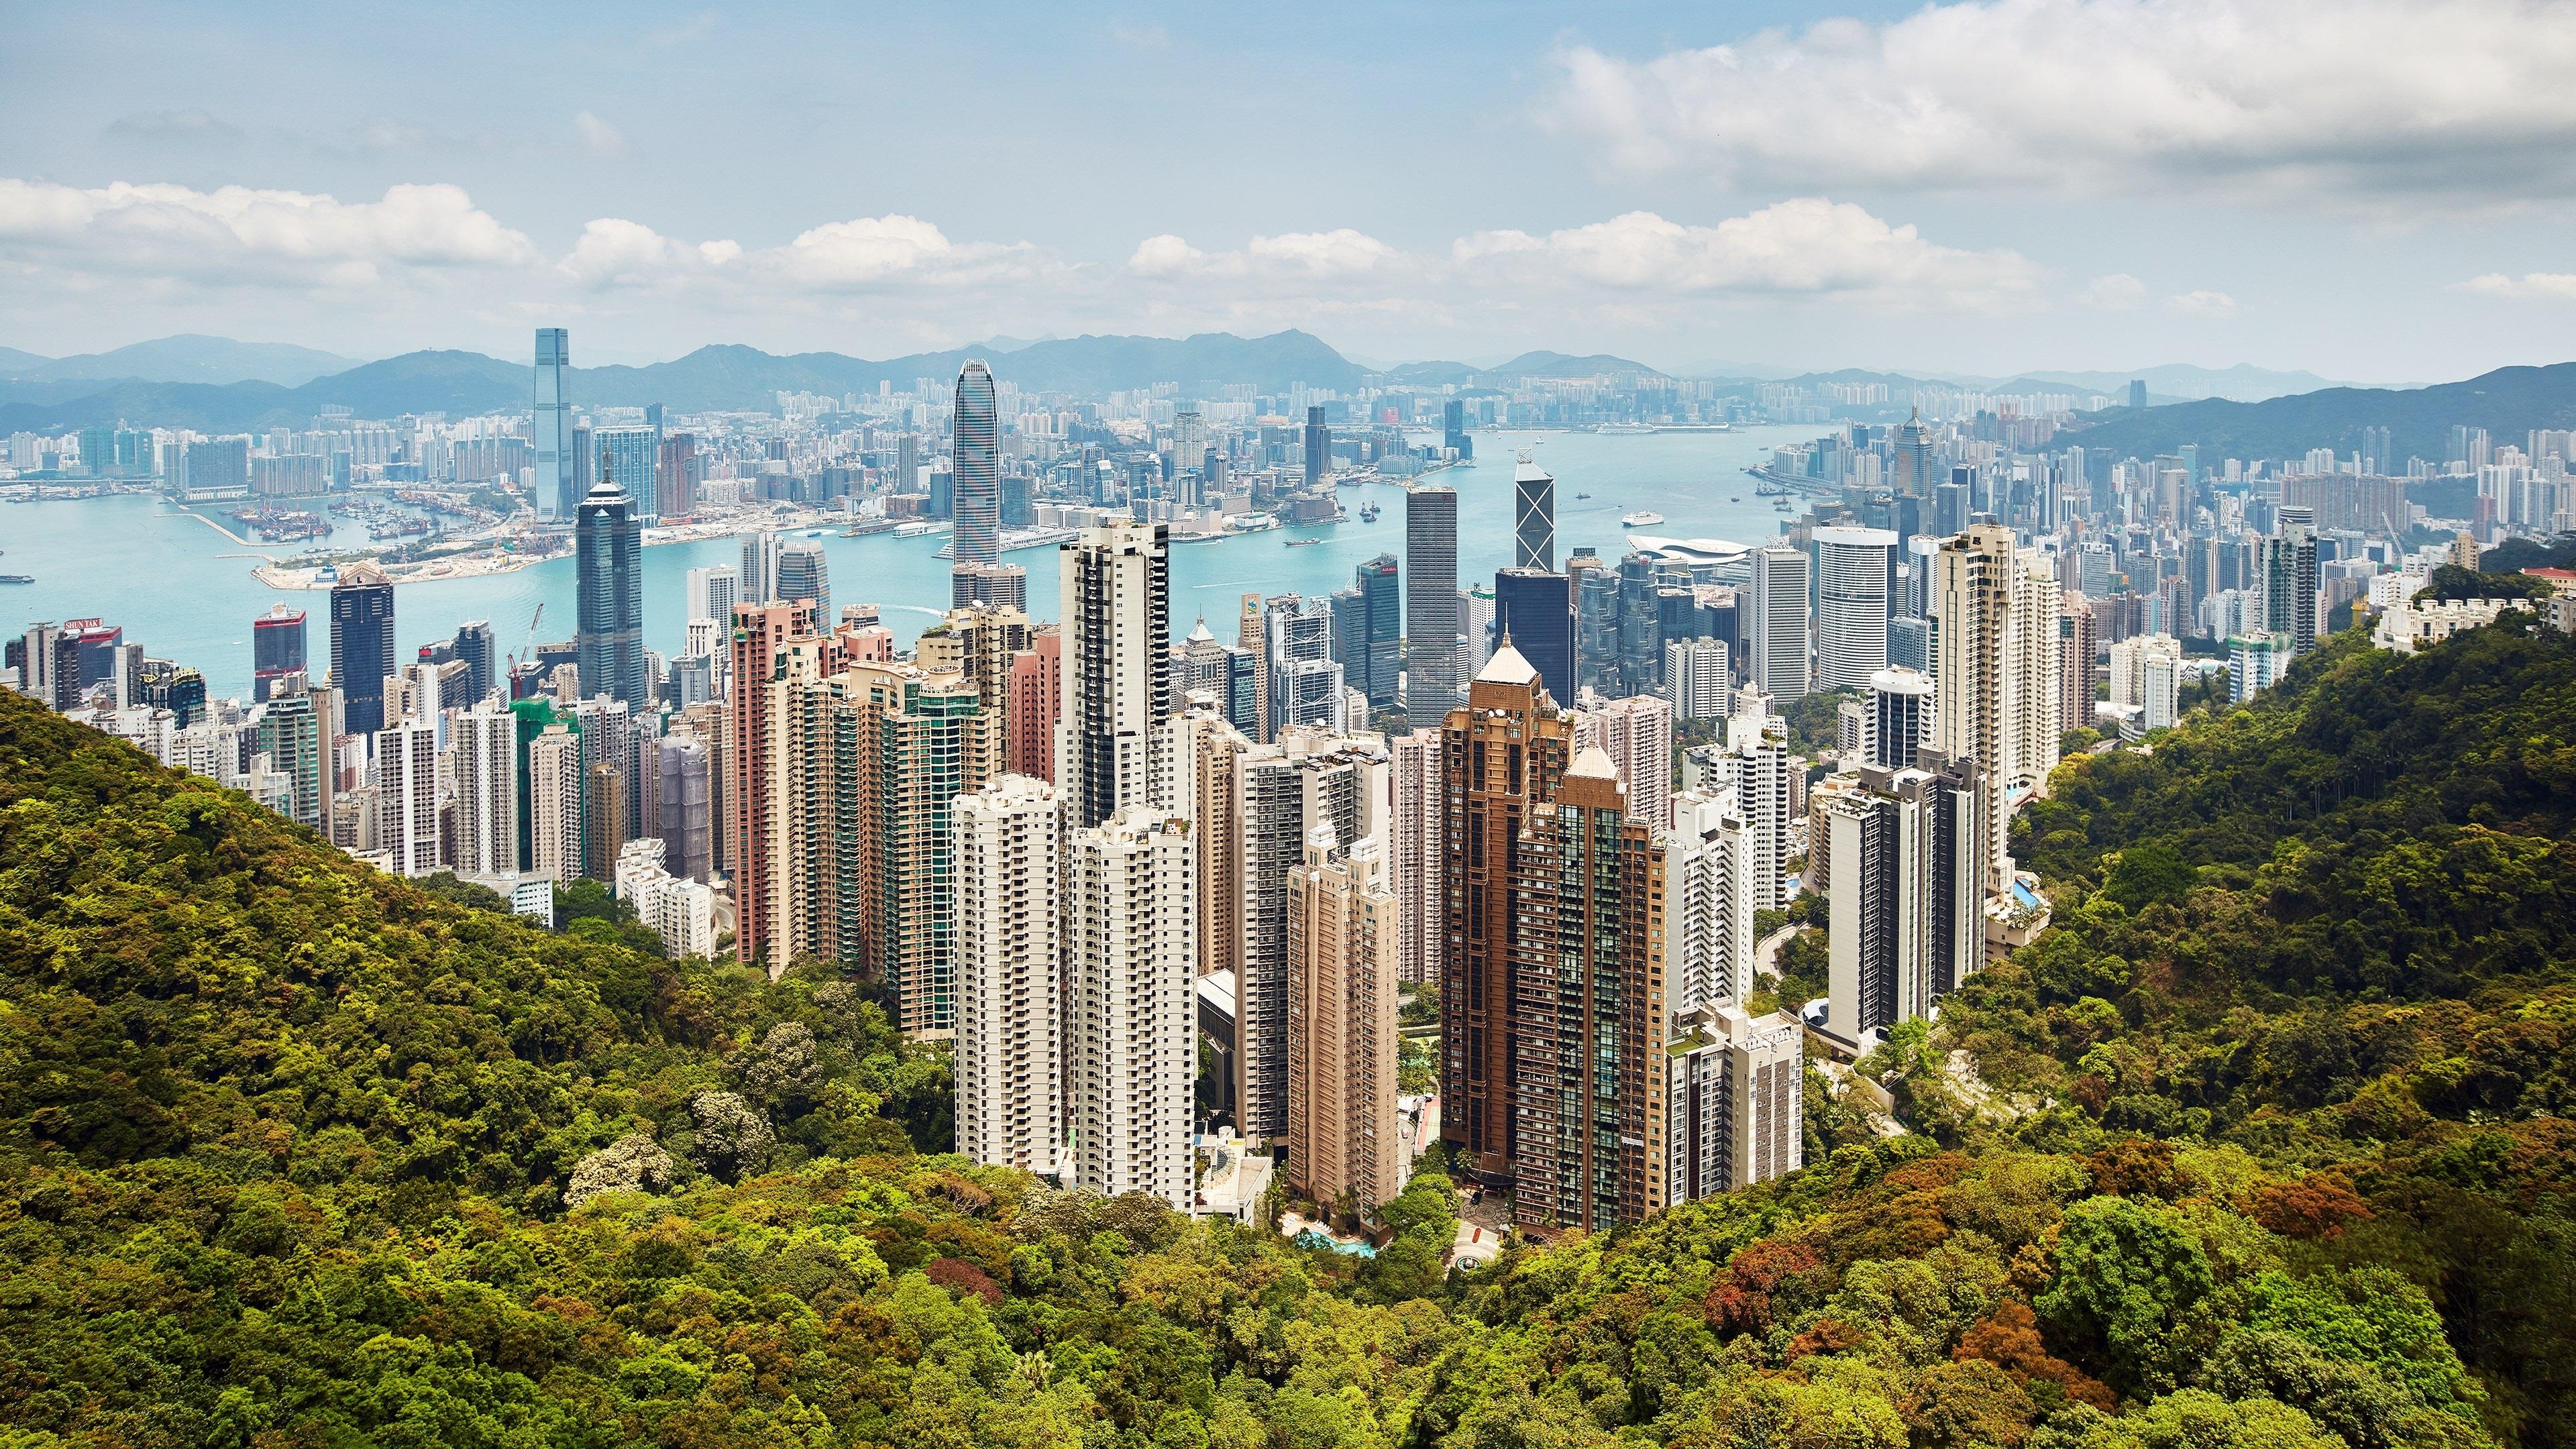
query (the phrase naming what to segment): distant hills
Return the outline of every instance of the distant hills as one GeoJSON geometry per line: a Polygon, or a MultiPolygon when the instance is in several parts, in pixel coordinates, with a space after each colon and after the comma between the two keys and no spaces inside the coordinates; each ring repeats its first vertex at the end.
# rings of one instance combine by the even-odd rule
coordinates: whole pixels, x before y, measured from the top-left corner
{"type": "Polygon", "coordinates": [[[2387,427],[2396,464],[2413,455],[2440,461],[2447,455],[2448,429],[2456,424],[2487,428],[2497,443],[2520,443],[2531,428],[2576,428],[2576,362],[2548,366],[2503,368],[2464,381],[2406,390],[2342,387],[2249,403],[2217,399],[2106,413],[2103,421],[2064,437],[2088,447],[2106,447],[2121,455],[2146,457],[2196,443],[2204,457],[2290,457],[2321,446],[2346,454],[2357,450],[2362,427],[2387,427]]]}
{"type": "Polygon", "coordinates": [[[128,381],[221,384],[254,381],[292,387],[357,366],[357,359],[290,344],[254,343],[204,335],[184,334],[133,344],[101,353],[49,358],[15,349],[0,348],[0,380],[37,382],[128,381]]]}

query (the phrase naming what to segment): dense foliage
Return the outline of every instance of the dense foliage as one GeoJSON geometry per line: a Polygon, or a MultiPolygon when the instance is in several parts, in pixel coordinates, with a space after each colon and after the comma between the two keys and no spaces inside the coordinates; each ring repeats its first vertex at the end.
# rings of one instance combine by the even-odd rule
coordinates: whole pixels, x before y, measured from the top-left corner
{"type": "Polygon", "coordinates": [[[2427,585],[2413,594],[2413,600],[2528,599],[2545,598],[2551,594],[2552,587],[2547,580],[2518,573],[2477,570],[2445,564],[2434,569],[2427,580],[2427,585]]]}
{"type": "MultiPolygon", "coordinates": [[[[811,966],[782,979],[640,953],[604,918],[558,935],[373,874],[241,799],[155,767],[122,744],[0,695],[0,1445],[296,1446],[780,1445],[1687,1446],[1691,1449],[2342,1449],[2566,1443],[2569,1309],[2559,1034],[2575,1016],[2563,975],[2576,654],[2565,641],[2489,629],[2403,661],[2338,642],[2264,703],[2068,766],[2022,851],[2059,888],[2058,927],[1862,1064],[1913,1131],[1874,1128],[1851,1092],[1811,1091],[1808,1170],[1611,1235],[1510,1245],[1493,1267],[1443,1272],[1458,1202],[1431,1171],[1382,1212],[1388,1243],[1372,1258],[1298,1247],[1260,1228],[1187,1221],[1146,1200],[1100,1201],[948,1157],[945,1067],[892,1034],[869,986],[811,966]]],[[[1800,983],[1816,968],[1804,937],[1785,963],[1800,983]]]]}

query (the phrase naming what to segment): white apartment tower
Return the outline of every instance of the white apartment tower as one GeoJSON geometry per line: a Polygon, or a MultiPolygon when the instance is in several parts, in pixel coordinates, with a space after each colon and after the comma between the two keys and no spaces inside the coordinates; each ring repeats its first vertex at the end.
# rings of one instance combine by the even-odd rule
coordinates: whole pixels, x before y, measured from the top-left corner
{"type": "Polygon", "coordinates": [[[1797,1170],[1803,1162],[1803,1035],[1801,1023],[1785,1010],[1756,1018],[1732,1006],[1706,1006],[1676,1014],[1674,1039],[1667,1045],[1667,1202],[1677,1204],[1752,1185],[1797,1170]]]}
{"type": "Polygon", "coordinates": [[[1721,788],[1709,793],[1683,792],[1673,797],[1674,824],[1665,837],[1665,970],[1668,1000],[1677,1014],[1704,1006],[1740,1007],[1753,988],[1755,877],[1752,834],[1731,789],[1721,788]]]}
{"type": "Polygon", "coordinates": [[[562,883],[570,883],[582,873],[584,849],[581,807],[581,757],[579,740],[564,725],[549,725],[529,746],[531,846],[530,874],[562,883]]]}
{"type": "Polygon", "coordinates": [[[1787,864],[1792,855],[1793,766],[1785,721],[1769,712],[1769,700],[1749,684],[1740,692],[1736,711],[1728,717],[1726,746],[1716,757],[1725,787],[1731,789],[1749,832],[1753,903],[1757,909],[1776,909],[1788,903],[1787,864]]]}
{"type": "Polygon", "coordinates": [[[1670,642],[1665,647],[1666,698],[1676,719],[1699,720],[1725,717],[1729,696],[1729,657],[1726,642],[1713,638],[1697,638],[1670,642]]]}
{"type": "Polygon", "coordinates": [[[1070,1112],[1074,1184],[1112,1197],[1131,1192],[1149,1193],[1185,1213],[1193,1206],[1192,1117],[1194,1087],[1192,974],[1197,952],[1188,824],[1161,816],[1140,805],[1123,808],[1101,824],[1073,832],[1065,865],[1065,956],[1070,996],[1067,1036],[1073,1064],[1070,1112]]]}
{"type": "Polygon", "coordinates": [[[1827,526],[1813,530],[1817,557],[1816,688],[1820,690],[1855,690],[1867,687],[1871,675],[1887,666],[1890,558],[1899,541],[1895,532],[1871,528],[1827,526]]]}
{"type": "Polygon", "coordinates": [[[1047,1177],[1060,1172],[1065,1129],[1062,1001],[1060,991],[1062,806],[1052,784],[1007,774],[981,790],[958,797],[951,809],[957,1002],[955,1060],[957,1151],[982,1166],[1010,1166],[1047,1177]]]}
{"type": "Polygon", "coordinates": [[[518,872],[516,716],[489,699],[452,721],[452,749],[457,798],[456,842],[458,859],[452,865],[461,875],[484,876],[514,875],[518,872]]]}
{"type": "Polygon", "coordinates": [[[405,876],[429,875],[445,867],[440,824],[437,725],[430,719],[414,719],[387,727],[376,736],[379,814],[378,821],[379,846],[391,872],[405,876]]]}
{"type": "Polygon", "coordinates": [[[1444,930],[1443,882],[1445,801],[1442,778],[1442,731],[1428,727],[1391,740],[1389,835],[1392,861],[1391,888],[1398,901],[1398,978],[1407,985],[1438,987],[1444,930]]]}
{"type": "Polygon", "coordinates": [[[1122,523],[1083,529],[1077,541],[1062,546],[1060,593],[1063,636],[1056,781],[1065,794],[1069,829],[1084,829],[1101,823],[1127,805],[1143,805],[1164,797],[1161,756],[1168,741],[1163,725],[1169,711],[1168,548],[1164,526],[1122,523]]]}
{"type": "Polygon", "coordinates": [[[1588,697],[1575,713],[1575,750],[1595,745],[1609,754],[1619,780],[1627,790],[1628,816],[1659,832],[1671,827],[1673,708],[1664,698],[1642,695],[1604,702],[1588,697]]]}

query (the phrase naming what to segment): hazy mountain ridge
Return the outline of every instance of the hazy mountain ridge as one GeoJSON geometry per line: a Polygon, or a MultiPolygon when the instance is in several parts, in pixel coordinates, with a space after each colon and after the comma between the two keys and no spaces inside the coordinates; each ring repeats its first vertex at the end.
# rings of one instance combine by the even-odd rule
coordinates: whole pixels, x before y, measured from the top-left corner
{"type": "Polygon", "coordinates": [[[0,348],[0,378],[34,381],[127,381],[222,384],[253,381],[293,387],[358,366],[360,360],[294,344],[246,342],[199,334],[178,334],[95,353],[52,358],[15,349],[0,348]]]}
{"type": "Polygon", "coordinates": [[[2501,368],[2471,379],[2416,389],[2338,388],[2250,403],[2211,399],[2133,411],[2121,409],[2061,439],[2141,458],[2197,443],[2204,457],[2286,457],[2324,446],[2346,454],[2356,451],[2363,427],[2387,427],[2395,466],[2414,455],[2437,461],[2446,458],[2450,426],[2486,427],[2497,443],[2520,443],[2529,429],[2576,427],[2576,362],[2548,366],[2501,368]]]}

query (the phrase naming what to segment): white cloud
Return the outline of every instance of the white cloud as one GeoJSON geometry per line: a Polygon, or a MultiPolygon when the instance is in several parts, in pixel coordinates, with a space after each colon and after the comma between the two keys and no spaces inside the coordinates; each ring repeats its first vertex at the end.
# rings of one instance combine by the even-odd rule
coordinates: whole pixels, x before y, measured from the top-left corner
{"type": "Polygon", "coordinates": [[[1385,242],[1347,227],[1328,231],[1252,237],[1241,250],[1207,253],[1174,234],[1157,235],[1140,243],[1127,262],[1128,271],[1141,277],[1258,279],[1301,285],[1314,282],[1355,279],[1405,261],[1403,254],[1385,242]]]}
{"type": "Polygon", "coordinates": [[[934,224],[911,216],[891,215],[826,224],[802,233],[773,257],[791,278],[810,286],[843,289],[866,289],[917,281],[943,285],[1023,279],[1048,270],[1052,264],[1029,244],[954,243],[934,224]]]}
{"type": "Polygon", "coordinates": [[[1565,50],[1546,119],[1600,146],[1612,165],[1639,172],[1695,171],[1754,186],[2049,187],[2108,192],[2148,185],[2295,181],[2369,198],[2502,187],[2516,194],[2576,189],[2576,22],[2555,0],[1987,0],[1927,7],[1885,24],[1833,18],[1799,31],[1767,30],[1733,43],[1634,61],[1580,45],[1565,50]]]}
{"type": "Polygon", "coordinates": [[[743,249],[731,240],[710,241],[693,246],[672,240],[643,225],[621,218],[592,219],[561,265],[562,271],[589,285],[648,283],[701,274],[739,260],[743,249]]]}
{"type": "Polygon", "coordinates": [[[618,129],[589,110],[582,110],[574,119],[575,128],[585,146],[594,154],[611,157],[623,155],[627,148],[626,139],[618,129]]]}
{"type": "Polygon", "coordinates": [[[2502,273],[2484,274],[2460,285],[2461,289],[2498,297],[2562,301],[2576,301],[2576,273],[2551,273],[2531,272],[2518,278],[2502,273]]]}
{"type": "Polygon", "coordinates": [[[2140,279],[2125,273],[2116,273],[2094,278],[2079,294],[2079,302],[2098,310],[2113,311],[2132,310],[2143,302],[2146,290],[2140,279]]]}
{"type": "Polygon", "coordinates": [[[1617,291],[1678,295],[1863,294],[1932,305],[1984,307],[2028,294],[2035,286],[2035,268],[2011,251],[1974,252],[1936,245],[1923,239],[1913,225],[1892,225],[1859,206],[1820,198],[1796,198],[1709,226],[1687,226],[1644,211],[1539,237],[1516,231],[1478,233],[1455,244],[1452,255],[1468,272],[1491,271],[1526,285],[1569,280],[1617,291]]]}
{"type": "Polygon", "coordinates": [[[204,192],[177,185],[119,183],[87,190],[45,182],[0,178],[0,258],[77,274],[173,277],[217,284],[357,286],[377,281],[390,272],[526,266],[538,258],[530,239],[478,208],[461,188],[446,184],[393,186],[376,202],[343,202],[327,195],[233,187],[204,192]]]}
{"type": "Polygon", "coordinates": [[[2204,319],[2223,319],[2233,317],[2238,309],[2237,300],[2227,293],[2208,290],[2197,290],[2169,297],[2164,305],[2168,311],[2181,316],[2204,319]]]}

